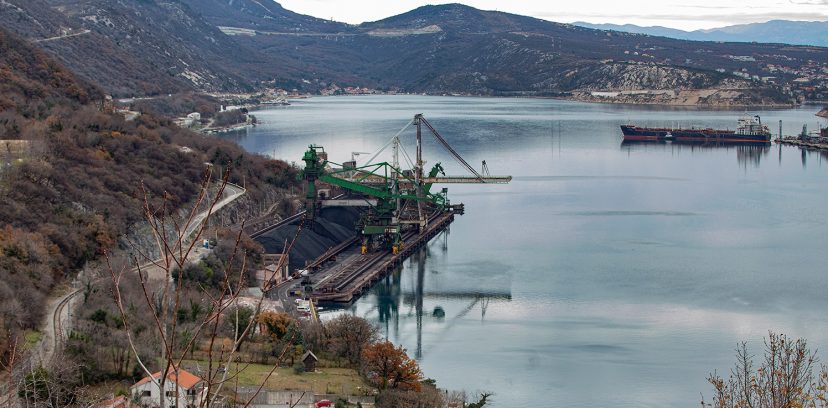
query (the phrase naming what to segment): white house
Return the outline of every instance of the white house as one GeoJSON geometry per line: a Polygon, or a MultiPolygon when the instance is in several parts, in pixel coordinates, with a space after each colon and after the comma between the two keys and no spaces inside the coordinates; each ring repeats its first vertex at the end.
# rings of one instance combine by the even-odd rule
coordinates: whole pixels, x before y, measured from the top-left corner
{"type": "MultiPolygon", "coordinates": [[[[164,403],[165,407],[190,408],[198,407],[206,394],[206,384],[201,378],[182,369],[175,370],[171,368],[166,379],[163,396],[166,399],[164,403]],[[178,397],[178,401],[176,405],[176,394],[178,397]]],[[[130,389],[134,399],[140,401],[140,404],[145,407],[160,407],[162,394],[158,385],[155,381],[160,381],[161,371],[155,373],[150,377],[146,377],[139,381],[134,385],[130,389]]]]}

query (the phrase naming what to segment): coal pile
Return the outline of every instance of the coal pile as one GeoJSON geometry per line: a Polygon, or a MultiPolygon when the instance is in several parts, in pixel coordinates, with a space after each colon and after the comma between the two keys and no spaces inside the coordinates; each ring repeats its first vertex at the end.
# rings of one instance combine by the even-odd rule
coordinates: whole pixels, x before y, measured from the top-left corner
{"type": "MultiPolygon", "coordinates": [[[[360,210],[352,207],[328,207],[321,210],[320,215],[316,218],[314,227],[311,229],[307,227],[304,228],[289,254],[289,270],[293,273],[298,269],[302,269],[307,264],[320,256],[329,249],[343,242],[356,236],[356,224],[359,218],[360,210]]],[[[297,229],[302,220],[301,219],[270,231],[255,239],[265,248],[265,253],[281,253],[286,243],[293,239],[297,229]]]]}

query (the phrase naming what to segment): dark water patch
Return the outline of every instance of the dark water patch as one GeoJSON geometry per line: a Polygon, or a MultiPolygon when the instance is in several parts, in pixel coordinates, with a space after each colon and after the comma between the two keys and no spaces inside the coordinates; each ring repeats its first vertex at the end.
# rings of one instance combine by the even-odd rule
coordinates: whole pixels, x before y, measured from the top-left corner
{"type": "Polygon", "coordinates": [[[611,210],[607,211],[584,211],[562,212],[555,213],[555,215],[570,216],[584,216],[588,217],[599,216],[658,216],[677,217],[700,216],[701,214],[690,212],[666,211],[618,211],[611,210]]]}
{"type": "Polygon", "coordinates": [[[501,349],[502,352],[510,353],[533,354],[562,355],[574,352],[582,353],[583,352],[593,354],[608,354],[616,356],[632,353],[634,351],[628,347],[612,344],[607,344],[594,343],[590,344],[544,344],[527,347],[509,347],[501,349]]]}
{"type": "Polygon", "coordinates": [[[583,176],[514,176],[512,181],[558,181],[581,180],[593,180],[597,181],[608,180],[640,180],[663,181],[669,181],[673,182],[678,181],[688,181],[690,180],[685,178],[671,177],[647,176],[589,176],[585,175],[583,176]]]}

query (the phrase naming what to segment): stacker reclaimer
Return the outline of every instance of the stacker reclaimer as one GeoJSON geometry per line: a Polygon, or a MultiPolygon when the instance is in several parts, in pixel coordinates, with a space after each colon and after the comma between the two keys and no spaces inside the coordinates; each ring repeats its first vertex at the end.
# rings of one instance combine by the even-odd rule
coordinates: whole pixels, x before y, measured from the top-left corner
{"type": "Polygon", "coordinates": [[[389,250],[395,255],[403,246],[406,232],[425,231],[433,214],[440,213],[464,214],[464,204],[451,204],[447,196],[447,188],[432,192],[433,184],[484,183],[504,184],[511,182],[511,176],[493,176],[488,174],[488,167],[484,160],[481,172],[477,171],[462,158],[421,114],[417,114],[402,130],[365,165],[358,166],[352,155],[351,161],[340,164],[329,161],[323,146],[311,145],[302,158],[306,165],[299,175],[305,183],[306,222],[312,227],[320,208],[328,206],[367,206],[357,225],[362,254],[372,250],[389,250]],[[435,138],[471,174],[463,176],[446,176],[442,164],[437,162],[426,175],[422,153],[422,127],[426,127],[435,138]],[[416,126],[416,158],[412,164],[400,141],[400,134],[411,125],[416,126]],[[317,183],[324,183],[344,190],[344,196],[334,200],[322,190],[318,188],[317,183]],[[390,145],[393,152],[393,162],[370,163],[390,145]],[[412,169],[402,169],[399,161],[401,151],[412,169]]]}

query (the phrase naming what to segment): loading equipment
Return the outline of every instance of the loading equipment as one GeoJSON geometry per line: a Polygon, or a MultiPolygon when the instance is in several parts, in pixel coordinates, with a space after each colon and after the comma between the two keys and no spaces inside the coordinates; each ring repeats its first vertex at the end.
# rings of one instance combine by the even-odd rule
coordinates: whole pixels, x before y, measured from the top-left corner
{"type": "MultiPolygon", "coordinates": [[[[385,146],[393,145],[394,156],[393,163],[383,162],[363,165],[358,167],[354,158],[342,164],[331,162],[322,146],[310,145],[303,157],[305,166],[298,176],[305,182],[305,194],[306,221],[312,225],[321,208],[328,205],[351,206],[368,206],[369,210],[363,213],[356,226],[362,241],[362,254],[366,253],[372,246],[389,249],[396,254],[402,246],[403,229],[415,225],[422,231],[427,227],[429,212],[449,212],[460,215],[464,213],[464,204],[452,205],[447,197],[447,189],[443,188],[438,192],[430,191],[435,183],[508,183],[512,176],[490,176],[484,161],[484,175],[480,174],[458,155],[422,115],[418,115],[385,146]],[[442,146],[471,172],[472,176],[446,176],[442,163],[436,163],[427,175],[423,174],[422,141],[422,126],[428,128],[442,146]],[[417,128],[416,159],[411,170],[400,169],[399,156],[402,146],[398,135],[413,123],[417,128]],[[320,194],[316,185],[318,181],[349,191],[349,198],[342,200],[330,200],[320,194]]],[[[380,154],[385,147],[373,157],[380,154]]]]}

